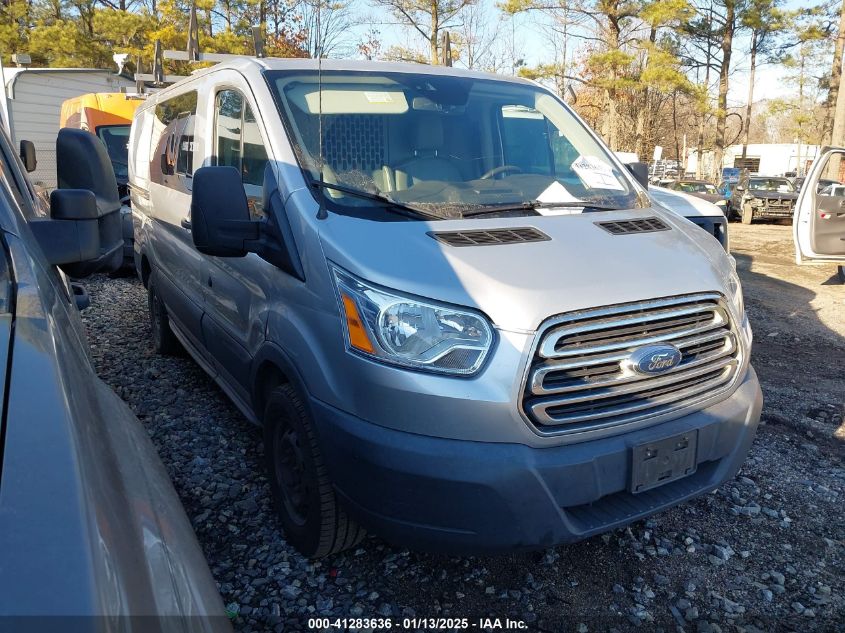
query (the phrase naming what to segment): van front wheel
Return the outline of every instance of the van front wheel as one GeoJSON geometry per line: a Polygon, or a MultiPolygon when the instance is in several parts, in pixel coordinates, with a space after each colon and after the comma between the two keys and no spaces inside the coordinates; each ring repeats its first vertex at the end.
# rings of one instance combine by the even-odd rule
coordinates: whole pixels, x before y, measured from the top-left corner
{"type": "Polygon", "coordinates": [[[319,558],[351,548],[363,539],[365,532],[339,505],[327,473],[308,411],[296,390],[291,385],[282,385],[271,392],[268,398],[264,416],[264,437],[265,455],[274,501],[287,541],[307,557],[319,558]]]}

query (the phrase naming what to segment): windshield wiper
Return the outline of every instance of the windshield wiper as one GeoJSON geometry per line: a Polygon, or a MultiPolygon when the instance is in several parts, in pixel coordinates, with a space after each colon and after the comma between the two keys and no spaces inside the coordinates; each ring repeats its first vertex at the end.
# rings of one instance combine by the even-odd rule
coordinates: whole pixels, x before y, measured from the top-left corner
{"type": "Polygon", "coordinates": [[[442,219],[437,216],[430,214],[402,203],[382,194],[371,192],[324,181],[313,179],[309,182],[312,186],[335,190],[353,196],[379,203],[387,208],[404,216],[417,218],[421,217],[433,219],[442,219]]]}
{"type": "Polygon", "coordinates": [[[497,205],[488,205],[478,208],[469,210],[462,213],[462,217],[470,217],[491,214],[501,212],[526,210],[527,211],[536,210],[542,208],[581,208],[599,211],[604,211],[619,210],[618,207],[607,206],[594,203],[587,201],[577,200],[561,202],[544,202],[536,200],[532,201],[525,201],[521,203],[516,203],[497,205]]]}

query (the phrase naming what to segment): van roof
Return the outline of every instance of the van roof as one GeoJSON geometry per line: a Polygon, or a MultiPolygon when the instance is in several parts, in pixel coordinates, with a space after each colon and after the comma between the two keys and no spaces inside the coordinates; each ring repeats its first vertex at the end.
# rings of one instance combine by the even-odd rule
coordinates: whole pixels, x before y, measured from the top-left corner
{"type": "MultiPolygon", "coordinates": [[[[523,78],[443,66],[436,66],[416,63],[337,59],[323,59],[321,64],[322,70],[329,71],[409,73],[487,79],[533,85],[533,81],[523,78]]],[[[210,67],[194,71],[191,75],[163,90],[164,92],[215,71],[228,68],[246,73],[267,70],[308,70],[317,71],[318,61],[312,58],[261,58],[244,56],[216,64],[210,67]]]]}

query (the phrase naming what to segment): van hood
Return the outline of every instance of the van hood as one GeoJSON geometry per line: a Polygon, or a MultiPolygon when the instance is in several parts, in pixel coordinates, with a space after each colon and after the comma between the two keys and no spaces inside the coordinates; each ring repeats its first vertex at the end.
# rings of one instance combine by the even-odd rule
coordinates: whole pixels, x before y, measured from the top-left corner
{"type": "Polygon", "coordinates": [[[333,214],[318,224],[324,253],[330,261],[365,280],[403,293],[476,309],[486,314],[500,330],[535,331],[546,318],[568,311],[704,291],[724,292],[731,267],[727,256],[717,241],[688,221],[656,208],[641,209],[563,215],[433,221],[376,222],[333,214]],[[433,238],[432,233],[517,228],[535,227],[551,239],[529,243],[453,246],[433,238]],[[670,229],[653,232],[614,235],[595,223],[658,216],[670,229]]]}

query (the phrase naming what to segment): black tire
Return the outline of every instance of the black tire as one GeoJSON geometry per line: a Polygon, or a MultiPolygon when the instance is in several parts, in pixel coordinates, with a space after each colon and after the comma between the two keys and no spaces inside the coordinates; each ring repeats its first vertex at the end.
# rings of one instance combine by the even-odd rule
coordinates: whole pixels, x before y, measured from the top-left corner
{"type": "Polygon", "coordinates": [[[840,283],[845,284],[845,266],[839,266],[838,269],[838,276],[840,283]]]}
{"type": "Polygon", "coordinates": [[[182,350],[181,345],[170,327],[168,315],[164,304],[156,292],[154,276],[150,275],[148,282],[148,305],[151,329],[152,344],[157,353],[165,355],[178,355],[182,350]]]}
{"type": "Polygon", "coordinates": [[[742,208],[742,212],[741,219],[742,224],[750,225],[753,220],[753,209],[750,204],[744,204],[742,208]]]}
{"type": "Polygon", "coordinates": [[[296,390],[291,385],[283,385],[274,389],[268,397],[264,417],[264,440],[266,464],[275,506],[287,541],[305,556],[311,558],[321,558],[353,547],[363,539],[366,533],[345,511],[339,504],[327,472],[308,411],[296,390]]]}

